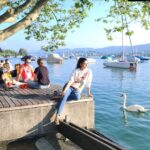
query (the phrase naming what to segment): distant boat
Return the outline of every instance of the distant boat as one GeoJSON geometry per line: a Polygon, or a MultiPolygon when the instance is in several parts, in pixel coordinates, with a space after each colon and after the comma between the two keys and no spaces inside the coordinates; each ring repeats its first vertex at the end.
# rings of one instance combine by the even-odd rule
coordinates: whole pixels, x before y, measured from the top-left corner
{"type": "Polygon", "coordinates": [[[102,64],[105,65],[103,66],[116,68],[129,69],[136,69],[137,65],[137,63],[135,62],[121,61],[116,60],[112,60],[110,61],[106,61],[102,64]]]}
{"type": "Polygon", "coordinates": [[[113,59],[114,57],[114,55],[104,55],[100,57],[102,58],[100,59],[113,59]]]}
{"type": "Polygon", "coordinates": [[[103,55],[102,57],[101,55],[101,59],[107,59],[107,56],[103,55]]]}
{"type": "Polygon", "coordinates": [[[63,62],[63,58],[58,54],[54,53],[50,53],[49,55],[48,53],[47,62],[50,63],[59,63],[59,64],[63,62]]]}
{"type": "Polygon", "coordinates": [[[148,61],[149,59],[149,58],[141,56],[134,56],[137,58],[141,60],[141,62],[148,61]]]}
{"type": "Polygon", "coordinates": [[[127,56],[126,59],[127,61],[132,62],[141,62],[141,59],[137,58],[139,57],[133,56],[127,56]]]}

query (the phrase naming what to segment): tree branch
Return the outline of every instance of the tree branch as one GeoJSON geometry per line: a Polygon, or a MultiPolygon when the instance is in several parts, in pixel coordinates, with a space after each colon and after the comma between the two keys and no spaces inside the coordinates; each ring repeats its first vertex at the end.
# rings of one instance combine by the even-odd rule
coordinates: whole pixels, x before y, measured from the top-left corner
{"type": "Polygon", "coordinates": [[[58,19],[54,12],[52,10],[52,13],[57,23],[58,26],[59,24],[58,19]]]}
{"type": "Polygon", "coordinates": [[[16,16],[17,15],[31,5],[35,0],[27,0],[27,1],[18,7],[16,8],[11,8],[5,12],[5,13],[0,16],[0,23],[7,22],[5,21],[10,19],[8,18],[15,18],[16,16]]]}
{"type": "Polygon", "coordinates": [[[41,10],[43,7],[48,1],[49,0],[39,0],[27,16],[15,24],[5,29],[0,32],[0,41],[2,41],[6,39],[15,33],[28,26],[38,17],[41,11],[41,10]]]}
{"type": "Polygon", "coordinates": [[[8,4],[8,0],[1,0],[0,3],[0,8],[4,7],[3,6],[8,4]]]}

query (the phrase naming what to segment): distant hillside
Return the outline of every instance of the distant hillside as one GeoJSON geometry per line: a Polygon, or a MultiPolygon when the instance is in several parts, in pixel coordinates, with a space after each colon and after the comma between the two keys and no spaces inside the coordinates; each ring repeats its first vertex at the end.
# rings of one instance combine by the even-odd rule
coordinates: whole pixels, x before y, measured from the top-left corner
{"type": "MultiPolygon", "coordinates": [[[[68,49],[70,48],[63,49],[59,49],[54,52],[56,52],[60,53],[70,51],[77,51],[75,52],[80,51],[85,51],[83,52],[90,51],[96,51],[102,53],[121,53],[122,51],[122,46],[108,46],[110,47],[98,48],[80,48],[68,49]]],[[[144,52],[148,53],[146,52],[150,53],[150,44],[145,44],[141,45],[137,45],[133,46],[134,51],[137,52],[144,52]]],[[[131,52],[131,47],[129,46],[124,46],[124,49],[126,53],[131,53],[132,51],[131,52]]]]}
{"type": "MultiPolygon", "coordinates": [[[[122,51],[122,46],[108,46],[110,47],[98,48],[79,48],[69,49],[71,48],[58,49],[54,52],[59,53],[61,53],[59,54],[70,52],[90,52],[92,51],[105,54],[117,53],[121,53],[122,51]]],[[[145,44],[141,45],[137,45],[133,46],[133,48],[136,53],[140,53],[142,52],[146,53],[150,53],[150,44],[145,44]]],[[[124,46],[125,53],[131,53],[132,51],[131,52],[131,47],[129,46],[124,46]]],[[[42,50],[37,50],[39,51],[34,52],[34,54],[41,54],[43,55],[49,53],[42,50]]]]}
{"type": "MultiPolygon", "coordinates": [[[[121,53],[122,51],[122,46],[111,46],[102,48],[97,48],[94,50],[99,51],[102,53],[121,53]]],[[[137,45],[133,46],[134,52],[140,53],[141,52],[146,52],[144,53],[150,52],[150,44],[145,44],[141,45],[137,45]]],[[[131,53],[132,51],[130,46],[124,46],[125,53],[131,53]]]]}

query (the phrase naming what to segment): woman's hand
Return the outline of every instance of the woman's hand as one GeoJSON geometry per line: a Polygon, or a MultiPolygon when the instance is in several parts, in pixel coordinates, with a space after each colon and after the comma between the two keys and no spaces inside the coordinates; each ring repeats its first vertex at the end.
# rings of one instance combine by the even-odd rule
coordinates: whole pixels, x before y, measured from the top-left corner
{"type": "Polygon", "coordinates": [[[88,97],[92,97],[94,96],[90,93],[89,92],[88,97]]]}
{"type": "Polygon", "coordinates": [[[65,92],[63,90],[61,94],[63,97],[65,94],[65,92]]]}

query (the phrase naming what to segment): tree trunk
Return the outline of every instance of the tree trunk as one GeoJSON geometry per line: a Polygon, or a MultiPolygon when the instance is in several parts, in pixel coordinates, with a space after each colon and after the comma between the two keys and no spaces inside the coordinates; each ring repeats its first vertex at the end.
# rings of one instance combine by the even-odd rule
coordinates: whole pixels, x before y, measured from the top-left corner
{"type": "Polygon", "coordinates": [[[39,0],[27,16],[15,24],[1,31],[0,32],[0,41],[3,41],[17,32],[26,27],[30,25],[39,15],[41,11],[41,10],[43,7],[48,1],[49,0],[39,0]]]}
{"type": "Polygon", "coordinates": [[[1,8],[8,3],[8,0],[0,0],[0,8],[1,8]]]}

